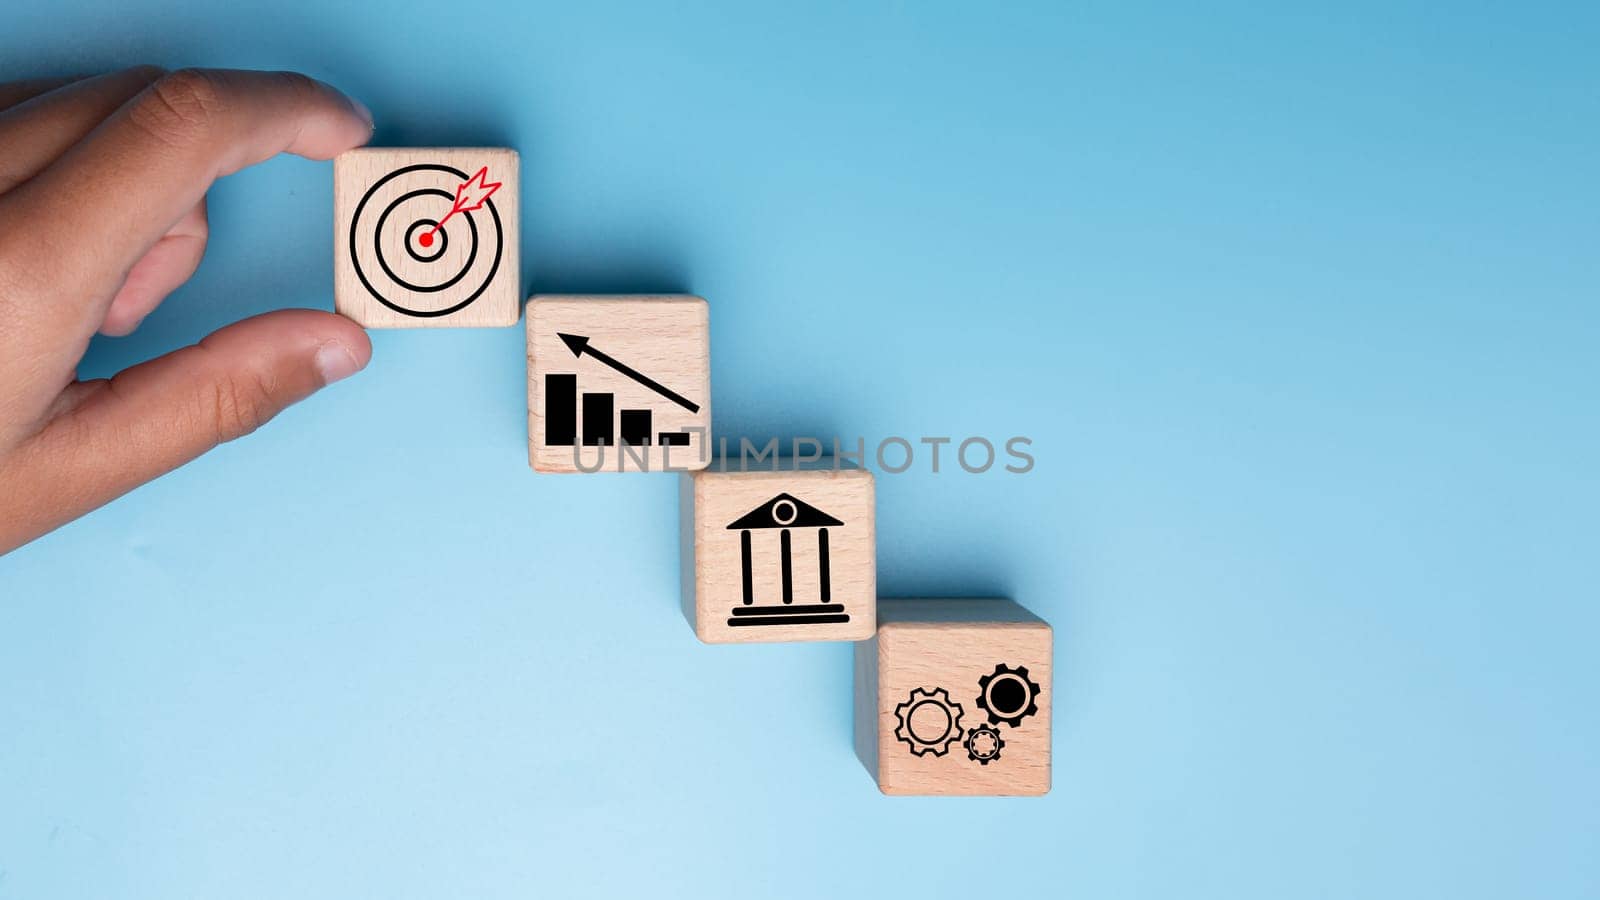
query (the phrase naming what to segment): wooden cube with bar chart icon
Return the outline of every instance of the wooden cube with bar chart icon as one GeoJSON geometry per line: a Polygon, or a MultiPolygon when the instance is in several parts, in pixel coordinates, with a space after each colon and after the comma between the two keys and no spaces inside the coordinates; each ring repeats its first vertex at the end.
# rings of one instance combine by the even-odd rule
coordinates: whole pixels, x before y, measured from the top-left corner
{"type": "Polygon", "coordinates": [[[708,642],[849,641],[870,638],[876,624],[875,491],[872,474],[864,469],[837,465],[831,456],[798,465],[779,459],[778,470],[744,468],[739,460],[717,459],[710,468],[681,476],[680,505],[684,612],[701,640],[708,642]]]}
{"type": "Polygon", "coordinates": [[[855,741],[857,753],[886,795],[1042,795],[1050,789],[1052,632],[1049,625],[1016,603],[1001,599],[906,600],[879,599],[877,636],[855,646],[855,741]]]}
{"type": "Polygon", "coordinates": [[[550,295],[530,298],[526,311],[527,332],[530,464],[538,472],[688,471],[703,468],[709,463],[710,400],[708,303],[702,298],[686,295],[598,296],[550,295]]]}
{"type": "Polygon", "coordinates": [[[518,153],[504,148],[362,148],[339,155],[334,163],[335,231],[335,308],[364,327],[505,327],[517,323],[520,301],[518,153]]]}

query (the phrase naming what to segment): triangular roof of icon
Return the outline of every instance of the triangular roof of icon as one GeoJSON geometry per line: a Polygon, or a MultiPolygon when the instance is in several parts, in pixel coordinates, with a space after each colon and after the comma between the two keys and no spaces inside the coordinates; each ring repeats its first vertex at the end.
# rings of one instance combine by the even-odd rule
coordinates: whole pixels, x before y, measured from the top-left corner
{"type": "Polygon", "coordinates": [[[731,530],[774,528],[796,528],[838,526],[844,525],[841,521],[817,508],[786,493],[781,493],[726,526],[731,530]],[[792,505],[793,515],[789,518],[789,506],[779,510],[781,504],[792,505]]]}

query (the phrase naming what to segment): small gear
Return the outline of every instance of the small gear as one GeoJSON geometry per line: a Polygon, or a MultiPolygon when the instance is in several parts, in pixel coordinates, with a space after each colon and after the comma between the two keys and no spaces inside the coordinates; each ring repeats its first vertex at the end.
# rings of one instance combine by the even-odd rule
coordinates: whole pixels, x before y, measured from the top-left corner
{"type": "Polygon", "coordinates": [[[961,719],[964,711],[961,705],[953,701],[944,688],[919,688],[913,690],[906,701],[896,707],[895,714],[899,722],[895,732],[897,739],[908,744],[913,755],[922,756],[931,752],[934,756],[944,756],[948,751],[950,744],[962,737],[961,719]]]}
{"type": "Polygon", "coordinates": [[[980,677],[979,682],[980,694],[976,701],[978,707],[987,713],[989,722],[996,725],[1004,723],[1014,728],[1020,727],[1022,719],[1037,713],[1038,707],[1036,701],[1041,689],[1039,685],[1030,680],[1028,670],[1024,665],[1012,669],[1004,664],[997,664],[993,673],[980,677]]]}
{"type": "Polygon", "coordinates": [[[980,724],[969,732],[963,742],[970,759],[978,762],[986,767],[991,761],[999,759],[1005,743],[996,729],[987,724],[980,724]]]}

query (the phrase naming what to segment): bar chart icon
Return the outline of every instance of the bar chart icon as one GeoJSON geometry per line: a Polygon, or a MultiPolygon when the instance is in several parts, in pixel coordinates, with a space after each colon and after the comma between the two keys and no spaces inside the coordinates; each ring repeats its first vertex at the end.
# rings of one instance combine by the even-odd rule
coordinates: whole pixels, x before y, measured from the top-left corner
{"type": "Polygon", "coordinates": [[[544,443],[548,446],[575,446],[581,441],[581,446],[650,446],[653,441],[662,446],[688,446],[691,434],[688,430],[652,432],[653,412],[650,408],[618,408],[615,394],[611,392],[579,392],[578,375],[571,373],[549,373],[544,378],[544,443]],[[578,411],[582,409],[582,432],[579,436],[578,411]]]}
{"type": "Polygon", "coordinates": [[[534,296],[527,305],[529,463],[540,472],[659,471],[696,471],[709,464],[710,390],[708,306],[702,298],[686,295],[636,296],[534,296]]]}

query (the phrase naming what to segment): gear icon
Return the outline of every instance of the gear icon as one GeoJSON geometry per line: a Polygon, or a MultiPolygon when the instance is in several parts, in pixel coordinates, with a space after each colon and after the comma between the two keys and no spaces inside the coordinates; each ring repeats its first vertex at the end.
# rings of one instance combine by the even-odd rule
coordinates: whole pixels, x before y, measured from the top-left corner
{"type": "Polygon", "coordinates": [[[963,742],[970,759],[976,761],[985,766],[994,760],[999,759],[1005,743],[996,729],[987,724],[980,724],[969,732],[963,742]]]}
{"type": "Polygon", "coordinates": [[[1037,713],[1037,698],[1041,690],[1040,686],[1030,680],[1028,670],[1024,665],[1013,669],[1003,664],[997,664],[993,673],[980,677],[979,682],[980,694],[976,701],[978,707],[987,713],[989,722],[996,725],[1004,723],[1014,728],[1020,727],[1022,719],[1037,713]]]}
{"type": "Polygon", "coordinates": [[[899,723],[895,733],[897,739],[908,744],[913,755],[920,756],[931,753],[935,756],[943,756],[948,752],[950,744],[962,738],[961,719],[964,711],[961,705],[953,701],[944,688],[919,688],[913,690],[906,701],[896,706],[895,713],[899,723]]]}

